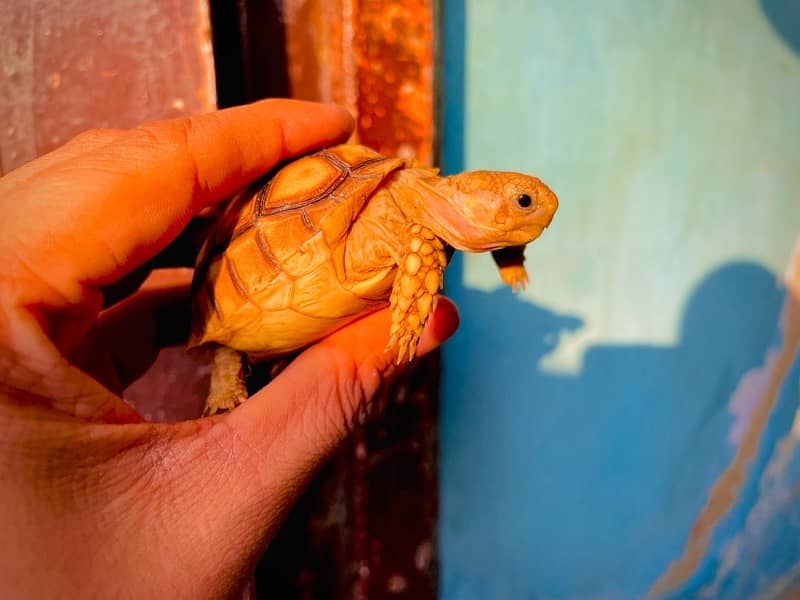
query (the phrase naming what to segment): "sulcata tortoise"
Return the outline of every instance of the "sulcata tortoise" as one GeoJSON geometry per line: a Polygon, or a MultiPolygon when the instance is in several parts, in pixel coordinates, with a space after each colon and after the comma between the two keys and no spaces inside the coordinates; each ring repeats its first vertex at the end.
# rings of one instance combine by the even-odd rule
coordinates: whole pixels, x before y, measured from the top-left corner
{"type": "Polygon", "coordinates": [[[435,306],[450,248],[471,252],[492,251],[503,281],[515,288],[526,285],[523,249],[549,225],[559,203],[554,193],[537,178],[511,172],[477,171],[444,177],[412,160],[385,157],[364,146],[344,144],[302,157],[281,167],[266,181],[234,198],[216,222],[199,255],[193,285],[191,347],[214,343],[211,383],[205,414],[229,410],[246,399],[242,354],[255,361],[285,356],[314,342],[364,314],[389,305],[391,309],[391,328],[386,349],[398,364],[412,360],[424,325],[435,306]]]}

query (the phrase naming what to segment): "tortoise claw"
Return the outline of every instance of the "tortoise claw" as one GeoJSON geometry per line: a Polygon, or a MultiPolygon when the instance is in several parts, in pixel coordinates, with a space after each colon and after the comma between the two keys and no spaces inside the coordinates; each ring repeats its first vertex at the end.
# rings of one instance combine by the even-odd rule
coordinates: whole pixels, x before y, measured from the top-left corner
{"type": "Polygon", "coordinates": [[[399,365],[413,360],[424,325],[435,308],[443,278],[443,270],[446,263],[446,255],[442,244],[429,229],[418,225],[410,227],[405,256],[399,261],[398,269],[391,296],[392,322],[390,333],[390,340],[387,348],[394,356],[395,363],[399,365]]]}
{"type": "Polygon", "coordinates": [[[211,369],[211,379],[209,392],[203,412],[204,417],[232,410],[247,399],[247,391],[245,385],[241,353],[224,346],[215,347],[211,369]]]}

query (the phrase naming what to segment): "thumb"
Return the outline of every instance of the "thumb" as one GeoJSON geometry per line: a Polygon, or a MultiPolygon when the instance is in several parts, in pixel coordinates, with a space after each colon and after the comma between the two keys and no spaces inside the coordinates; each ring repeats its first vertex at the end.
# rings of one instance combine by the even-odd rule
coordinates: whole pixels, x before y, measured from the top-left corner
{"type": "MultiPolygon", "coordinates": [[[[236,474],[242,476],[237,483],[237,502],[248,504],[247,499],[258,503],[267,498],[280,498],[290,501],[299,492],[319,465],[369,412],[370,404],[392,372],[392,360],[383,352],[388,339],[390,316],[388,309],[367,316],[337,332],[305,351],[268,385],[235,410],[221,417],[232,437],[257,460],[247,462],[256,472],[236,474]]],[[[455,305],[448,298],[441,298],[425,328],[418,349],[418,355],[430,352],[452,335],[457,327],[459,318],[455,305]]]]}
{"type": "MultiPolygon", "coordinates": [[[[281,461],[290,470],[300,472],[315,465],[326,457],[370,412],[370,404],[394,369],[391,358],[384,353],[390,325],[390,313],[388,309],[369,315],[342,329],[305,351],[267,386],[226,417],[230,426],[244,439],[252,438],[251,443],[282,454],[281,461]]],[[[418,355],[430,352],[451,336],[457,328],[459,317],[455,305],[448,298],[441,298],[436,309],[427,323],[420,340],[418,355]]]]}
{"type": "MultiPolygon", "coordinates": [[[[179,545],[187,554],[187,564],[214,564],[214,586],[228,587],[246,575],[265,545],[273,538],[289,509],[320,464],[368,412],[368,406],[391,373],[392,361],[383,351],[388,339],[390,313],[386,309],[365,317],[340,330],[302,353],[272,382],[230,413],[186,423],[180,430],[190,434],[173,438],[176,463],[183,465],[173,487],[160,486],[161,504],[189,506],[176,512],[168,511],[170,522],[162,529],[171,531],[171,538],[183,540],[179,545]],[[165,497],[178,498],[167,503],[165,497]]],[[[419,355],[431,351],[452,335],[458,324],[458,313],[451,300],[441,298],[423,333],[418,348],[419,355]]]]}

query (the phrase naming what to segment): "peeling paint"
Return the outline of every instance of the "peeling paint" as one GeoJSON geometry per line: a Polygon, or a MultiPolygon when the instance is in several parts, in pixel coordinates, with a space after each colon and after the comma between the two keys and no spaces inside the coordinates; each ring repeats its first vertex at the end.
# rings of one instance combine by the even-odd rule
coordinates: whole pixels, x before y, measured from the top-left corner
{"type": "MultiPolygon", "coordinates": [[[[699,566],[708,548],[715,527],[737,501],[745,479],[747,469],[759,446],[774,403],[800,346],[800,260],[800,243],[798,243],[784,279],[788,290],[780,326],[784,340],[780,348],[764,369],[765,387],[750,415],[748,429],[738,446],[732,462],[722,473],[712,488],[705,506],[695,522],[681,557],[672,563],[664,574],[653,585],[647,597],[658,598],[686,583],[689,578],[699,566]]],[[[790,433],[788,440],[794,440],[794,434],[790,433]]],[[[787,445],[791,442],[782,441],[787,445]]]]}

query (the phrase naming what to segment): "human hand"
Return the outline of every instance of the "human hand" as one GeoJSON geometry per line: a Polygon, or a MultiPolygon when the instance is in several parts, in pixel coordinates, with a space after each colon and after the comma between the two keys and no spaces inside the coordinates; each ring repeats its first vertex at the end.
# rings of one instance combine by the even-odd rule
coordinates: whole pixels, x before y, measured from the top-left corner
{"type": "MultiPolygon", "coordinates": [[[[175,343],[175,306],[185,307],[189,281],[175,281],[166,287],[140,290],[106,310],[110,290],[142,277],[155,257],[171,243],[198,212],[229,196],[285,158],[344,138],[352,124],[348,114],[334,107],[290,101],[268,101],[188,119],[153,123],[131,130],[89,132],[0,179],[3,219],[0,225],[0,420],[0,597],[156,596],[200,598],[230,595],[245,578],[313,471],[367,412],[390,367],[382,351],[388,338],[389,316],[384,310],[354,323],[305,351],[265,388],[229,414],[172,424],[146,423],[119,395],[163,343],[175,343]]],[[[419,352],[429,351],[453,333],[458,321],[454,307],[444,299],[427,325],[419,352]]]]}

